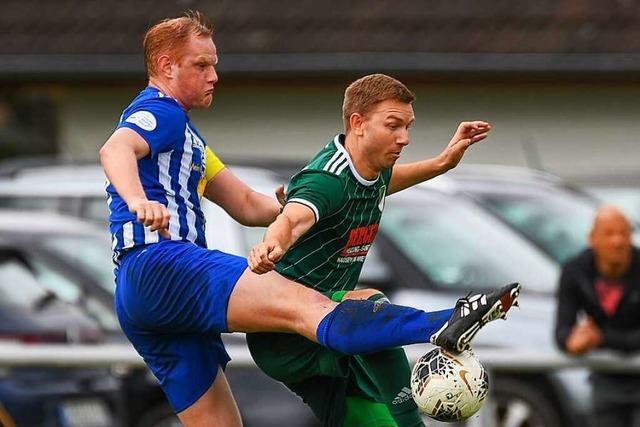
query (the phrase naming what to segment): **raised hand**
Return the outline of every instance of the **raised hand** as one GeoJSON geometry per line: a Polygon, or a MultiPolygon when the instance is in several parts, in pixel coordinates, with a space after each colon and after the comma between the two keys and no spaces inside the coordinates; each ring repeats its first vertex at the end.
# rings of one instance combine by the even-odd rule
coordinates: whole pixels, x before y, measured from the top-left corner
{"type": "Polygon", "coordinates": [[[451,169],[458,165],[467,149],[472,145],[486,138],[491,129],[491,125],[483,121],[473,121],[469,122],[464,122],[460,123],[451,140],[440,155],[446,168],[451,169]]]}

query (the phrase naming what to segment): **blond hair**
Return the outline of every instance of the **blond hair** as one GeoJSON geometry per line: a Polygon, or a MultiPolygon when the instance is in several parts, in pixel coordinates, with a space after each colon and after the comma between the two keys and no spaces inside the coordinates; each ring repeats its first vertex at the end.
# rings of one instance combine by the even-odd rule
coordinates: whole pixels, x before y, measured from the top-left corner
{"type": "Polygon", "coordinates": [[[195,11],[188,11],[183,16],[176,18],[165,19],[151,27],[145,34],[143,45],[146,70],[149,77],[155,77],[157,74],[157,60],[161,55],[168,54],[177,54],[179,60],[180,50],[192,35],[199,37],[211,37],[213,32],[212,26],[208,22],[205,16],[201,12],[195,11]]]}
{"type": "Polygon", "coordinates": [[[352,114],[357,113],[364,116],[372,110],[375,105],[386,100],[395,100],[409,104],[415,100],[415,95],[402,83],[396,79],[383,74],[373,74],[362,77],[350,84],[345,91],[343,105],[343,118],[345,131],[348,131],[350,127],[349,121],[352,114]]]}

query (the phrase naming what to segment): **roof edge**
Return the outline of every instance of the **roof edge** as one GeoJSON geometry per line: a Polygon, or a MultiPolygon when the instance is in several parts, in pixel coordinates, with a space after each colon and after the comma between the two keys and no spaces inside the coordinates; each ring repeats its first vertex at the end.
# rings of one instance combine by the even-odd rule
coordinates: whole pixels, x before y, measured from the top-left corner
{"type": "MultiPolygon", "coordinates": [[[[248,75],[260,78],[279,78],[283,76],[308,75],[316,76],[376,72],[391,72],[398,75],[424,74],[441,75],[452,73],[467,75],[481,74],[518,75],[557,75],[632,76],[640,73],[640,54],[609,53],[605,54],[547,54],[511,53],[507,54],[453,53],[379,53],[285,53],[263,54],[223,54],[217,71],[231,77],[248,75]]],[[[50,55],[0,55],[0,78],[11,79],[50,79],[75,80],[144,78],[144,67],[141,55],[125,54],[84,55],[80,54],[50,55]]]]}

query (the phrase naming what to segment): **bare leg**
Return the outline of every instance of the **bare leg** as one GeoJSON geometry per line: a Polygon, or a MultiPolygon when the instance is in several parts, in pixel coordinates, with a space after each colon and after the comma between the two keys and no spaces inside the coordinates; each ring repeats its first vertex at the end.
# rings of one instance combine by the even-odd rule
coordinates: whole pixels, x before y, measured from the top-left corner
{"type": "Polygon", "coordinates": [[[342,299],[343,300],[351,299],[358,300],[365,300],[369,298],[374,295],[381,294],[383,293],[373,288],[367,288],[365,289],[360,289],[347,292],[342,299]]]}
{"type": "Polygon", "coordinates": [[[178,414],[178,418],[185,427],[207,427],[211,426],[222,427],[242,427],[242,423],[239,411],[230,389],[229,385],[221,368],[218,368],[218,373],[213,385],[191,406],[178,414]]]}
{"type": "Polygon", "coordinates": [[[287,332],[299,334],[317,343],[316,331],[319,323],[338,304],[316,291],[291,281],[273,271],[259,276],[247,269],[240,278],[231,295],[228,306],[227,318],[229,330],[237,332],[287,332]]]}
{"type": "MultiPolygon", "coordinates": [[[[280,332],[297,333],[312,341],[339,352],[352,355],[377,352],[389,348],[418,343],[426,343],[432,336],[451,337],[465,345],[472,336],[468,331],[478,332],[476,317],[498,314],[505,315],[501,303],[486,305],[478,310],[478,316],[463,318],[465,323],[458,323],[455,331],[448,327],[442,334],[443,326],[451,315],[451,309],[430,313],[410,307],[388,304],[379,305],[372,301],[358,300],[365,295],[354,296],[338,304],[314,290],[288,280],[273,271],[259,276],[247,269],[237,282],[230,296],[227,308],[227,329],[232,332],[280,332]]],[[[517,283],[491,293],[491,298],[504,297],[506,293],[516,289],[517,283]]],[[[454,342],[446,347],[458,348],[454,342]]]]}

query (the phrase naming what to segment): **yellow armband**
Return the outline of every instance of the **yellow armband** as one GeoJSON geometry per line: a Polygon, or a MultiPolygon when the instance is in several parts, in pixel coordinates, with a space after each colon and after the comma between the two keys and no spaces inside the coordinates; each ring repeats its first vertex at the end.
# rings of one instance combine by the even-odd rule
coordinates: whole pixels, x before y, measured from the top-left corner
{"type": "Polygon", "coordinates": [[[205,151],[205,172],[202,177],[199,183],[198,188],[198,193],[199,197],[203,196],[207,183],[217,175],[221,171],[226,167],[222,162],[210,148],[206,146],[205,151]]]}

